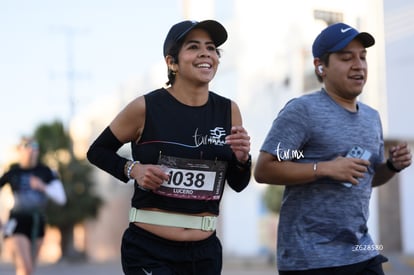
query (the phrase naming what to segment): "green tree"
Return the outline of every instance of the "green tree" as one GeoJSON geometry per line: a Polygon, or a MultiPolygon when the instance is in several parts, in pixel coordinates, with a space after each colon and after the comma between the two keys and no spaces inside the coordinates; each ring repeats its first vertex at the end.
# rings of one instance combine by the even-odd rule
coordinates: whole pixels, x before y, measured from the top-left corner
{"type": "Polygon", "coordinates": [[[268,185],[263,195],[263,198],[265,205],[269,211],[273,212],[271,213],[279,214],[283,195],[284,190],[284,186],[272,185],[268,185]]]}
{"type": "Polygon", "coordinates": [[[96,217],[99,209],[103,202],[101,198],[94,193],[94,184],[91,177],[91,173],[92,169],[86,159],[77,159],[73,152],[71,139],[69,135],[65,130],[63,125],[60,121],[56,121],[49,124],[41,124],[35,130],[34,137],[38,140],[40,147],[40,156],[41,161],[57,170],[62,181],[67,197],[67,201],[64,206],[60,206],[50,201],[47,209],[48,221],[49,224],[58,228],[62,236],[61,241],[62,257],[68,259],[78,258],[85,255],[75,249],[73,232],[75,225],[81,223],[87,219],[96,217]]]}

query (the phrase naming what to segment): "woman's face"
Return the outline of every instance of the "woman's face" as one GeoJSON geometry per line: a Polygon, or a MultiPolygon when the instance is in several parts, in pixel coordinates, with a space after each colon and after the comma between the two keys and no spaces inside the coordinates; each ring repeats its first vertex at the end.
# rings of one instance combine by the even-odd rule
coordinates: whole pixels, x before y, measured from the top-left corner
{"type": "Polygon", "coordinates": [[[175,65],[178,67],[176,81],[190,81],[197,85],[204,85],[209,83],[214,77],[218,67],[219,61],[219,56],[216,47],[209,34],[204,29],[194,29],[188,33],[184,40],[178,55],[179,62],[175,65]]]}
{"type": "Polygon", "coordinates": [[[20,160],[22,165],[27,166],[31,166],[36,164],[38,159],[39,151],[39,147],[37,142],[30,140],[26,140],[28,141],[23,141],[19,146],[19,150],[21,159],[20,160]]]}

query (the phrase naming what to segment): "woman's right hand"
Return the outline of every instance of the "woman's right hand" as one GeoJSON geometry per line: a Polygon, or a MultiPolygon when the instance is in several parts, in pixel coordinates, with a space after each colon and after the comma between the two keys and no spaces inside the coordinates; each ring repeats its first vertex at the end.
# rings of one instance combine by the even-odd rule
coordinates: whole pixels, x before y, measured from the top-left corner
{"type": "Polygon", "coordinates": [[[137,184],[142,188],[149,190],[155,190],[159,188],[163,182],[169,180],[169,174],[165,173],[165,169],[160,165],[144,164],[135,164],[130,174],[132,178],[136,180],[137,184]]]}

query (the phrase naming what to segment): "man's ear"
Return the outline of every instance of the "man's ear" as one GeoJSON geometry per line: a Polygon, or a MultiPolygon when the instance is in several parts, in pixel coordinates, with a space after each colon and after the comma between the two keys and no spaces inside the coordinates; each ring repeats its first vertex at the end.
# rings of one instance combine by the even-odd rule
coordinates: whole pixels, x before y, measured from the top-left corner
{"type": "Polygon", "coordinates": [[[322,75],[324,71],[324,67],[322,63],[321,63],[319,58],[315,58],[314,60],[314,64],[315,70],[318,75],[322,75]]]}

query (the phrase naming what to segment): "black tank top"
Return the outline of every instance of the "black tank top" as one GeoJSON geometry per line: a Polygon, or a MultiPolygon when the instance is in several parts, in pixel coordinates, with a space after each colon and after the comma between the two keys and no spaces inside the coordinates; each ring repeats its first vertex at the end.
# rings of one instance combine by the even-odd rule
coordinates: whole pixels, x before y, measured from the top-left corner
{"type": "MultiPolygon", "coordinates": [[[[165,89],[159,89],[145,95],[146,111],[145,126],[141,138],[138,143],[132,143],[132,153],[134,160],[138,160],[143,164],[157,164],[160,156],[164,156],[200,160],[224,161],[229,162],[232,158],[232,152],[229,146],[225,144],[225,137],[231,132],[231,101],[210,91],[208,101],[205,105],[195,107],[184,105],[177,100],[165,89]]],[[[153,207],[175,212],[190,213],[210,212],[219,215],[219,205],[223,188],[220,191],[220,199],[209,200],[175,198],[161,195],[140,189],[136,183],[131,205],[136,208],[153,207]]]]}

